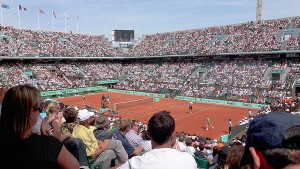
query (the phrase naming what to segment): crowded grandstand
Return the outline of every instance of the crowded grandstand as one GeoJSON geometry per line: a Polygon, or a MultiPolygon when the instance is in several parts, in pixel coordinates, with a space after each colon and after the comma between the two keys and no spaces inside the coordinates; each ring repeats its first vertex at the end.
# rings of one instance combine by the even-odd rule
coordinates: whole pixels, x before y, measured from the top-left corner
{"type": "Polygon", "coordinates": [[[158,93],[167,90],[175,90],[178,94],[199,97],[220,97],[232,95],[280,98],[290,95],[298,79],[299,62],[297,58],[299,51],[300,17],[269,20],[258,23],[252,22],[241,24],[164,33],[148,35],[129,50],[114,48],[107,42],[103,36],[97,36],[57,32],[26,30],[10,27],[0,26],[2,63],[1,68],[1,86],[10,85],[15,85],[19,83],[29,83],[44,90],[51,90],[78,87],[94,86],[96,81],[103,80],[120,80],[113,87],[121,89],[153,92],[158,93]],[[29,61],[12,64],[16,60],[29,60],[29,61]],[[93,61],[85,60],[84,57],[94,57],[93,61]],[[11,79],[12,75],[18,75],[11,79]]]}
{"type": "MultiPolygon", "coordinates": [[[[91,93],[93,91],[75,92],[68,95],[63,93],[51,93],[51,91],[58,91],[99,86],[104,87],[96,92],[111,89],[159,94],[174,100],[178,96],[248,103],[261,105],[253,117],[245,118],[232,126],[243,126],[247,130],[249,124],[255,117],[277,111],[293,114],[295,118],[299,118],[300,78],[300,16],[292,17],[275,19],[203,28],[151,34],[145,36],[128,48],[116,48],[102,35],[94,35],[37,30],[21,29],[10,26],[0,26],[0,86],[4,91],[14,86],[26,84],[36,87],[39,91],[50,94],[42,96],[58,104],[55,98],[65,97],[91,93]]],[[[246,139],[245,130],[230,137],[226,142],[184,131],[176,133],[177,141],[173,145],[177,150],[188,153],[194,156],[198,152],[197,157],[204,159],[205,168],[225,165],[225,161],[219,163],[216,155],[221,148],[236,145],[245,145],[246,139]]],[[[108,109],[107,119],[111,122],[107,123],[112,133],[107,138],[121,139],[115,132],[121,130],[118,126],[120,122],[126,127],[130,127],[132,134],[136,132],[140,134],[137,142],[130,134],[127,138],[133,150],[126,150],[128,158],[119,163],[124,163],[132,157],[141,155],[152,150],[146,132],[148,123],[134,120],[129,121],[119,118],[117,112],[108,109]]],[[[102,117],[102,110],[80,109],[73,104],[77,111],[93,111],[102,117]]],[[[109,162],[108,167],[116,167],[115,157],[109,162]]],[[[59,109],[65,114],[71,113],[66,111],[67,106],[59,109]]],[[[82,162],[81,166],[90,165],[82,162]]],[[[101,159],[102,165],[107,161],[101,159]]]]}

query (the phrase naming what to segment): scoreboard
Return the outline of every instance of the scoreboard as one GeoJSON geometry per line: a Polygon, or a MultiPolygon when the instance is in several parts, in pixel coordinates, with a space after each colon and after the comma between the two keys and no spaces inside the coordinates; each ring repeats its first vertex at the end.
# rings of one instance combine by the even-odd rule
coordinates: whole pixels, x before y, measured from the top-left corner
{"type": "Polygon", "coordinates": [[[112,41],[115,42],[134,42],[134,30],[113,30],[112,33],[112,41]]]}

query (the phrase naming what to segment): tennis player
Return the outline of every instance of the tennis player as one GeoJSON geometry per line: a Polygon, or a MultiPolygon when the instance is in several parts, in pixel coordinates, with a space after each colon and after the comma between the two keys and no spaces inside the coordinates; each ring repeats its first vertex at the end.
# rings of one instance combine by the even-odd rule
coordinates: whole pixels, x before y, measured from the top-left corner
{"type": "Polygon", "coordinates": [[[193,103],[191,99],[189,102],[189,114],[192,114],[192,109],[193,103]]]}
{"type": "Polygon", "coordinates": [[[86,99],[86,96],[84,94],[82,97],[82,103],[85,103],[86,99]]]}
{"type": "Polygon", "coordinates": [[[208,130],[209,125],[213,130],[214,128],[211,123],[209,116],[207,114],[206,121],[206,130],[208,130]]]}

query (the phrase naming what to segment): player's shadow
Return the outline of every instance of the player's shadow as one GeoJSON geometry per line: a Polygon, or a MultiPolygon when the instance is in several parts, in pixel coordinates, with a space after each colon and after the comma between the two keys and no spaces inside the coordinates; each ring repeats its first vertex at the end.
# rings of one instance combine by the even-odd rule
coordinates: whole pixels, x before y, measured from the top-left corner
{"type": "Polygon", "coordinates": [[[205,130],[207,128],[205,127],[200,127],[205,130]]]}

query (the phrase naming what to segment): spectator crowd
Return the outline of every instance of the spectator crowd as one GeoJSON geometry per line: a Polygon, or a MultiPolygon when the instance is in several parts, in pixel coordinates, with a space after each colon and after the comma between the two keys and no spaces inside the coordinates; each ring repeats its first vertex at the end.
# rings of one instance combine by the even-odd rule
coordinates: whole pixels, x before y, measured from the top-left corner
{"type": "Polygon", "coordinates": [[[299,79],[299,60],[290,58],[276,60],[268,59],[256,59],[250,60],[244,59],[220,60],[190,59],[178,58],[171,61],[165,60],[152,62],[136,60],[131,60],[130,62],[112,61],[91,61],[79,62],[73,61],[69,63],[58,62],[38,63],[17,62],[19,63],[5,62],[0,63],[0,87],[11,86],[19,84],[30,84],[44,91],[49,90],[58,90],[62,89],[86,87],[99,85],[101,81],[114,80],[118,82],[109,84],[107,87],[124,90],[139,91],[164,94],[168,97],[181,95],[199,98],[209,98],[233,100],[240,101],[258,103],[263,103],[270,102],[275,99],[283,99],[292,95],[293,86],[299,79]],[[276,80],[272,71],[280,70],[280,74],[276,80]]]}
{"type": "Polygon", "coordinates": [[[154,56],[185,54],[197,54],[214,55],[222,53],[252,52],[265,51],[300,50],[300,39],[298,34],[300,27],[300,17],[285,18],[268,20],[264,20],[260,22],[250,22],[232,25],[228,25],[205,28],[178,31],[174,32],[158,33],[146,36],[129,50],[125,50],[113,48],[109,41],[102,35],[91,35],[46,31],[38,30],[20,29],[8,26],[0,26],[0,41],[1,39],[0,55],[5,56],[16,56],[20,57],[25,56],[50,57],[58,56],[77,57],[101,57],[154,56]],[[289,32],[287,35],[285,32],[289,32]]]}
{"type": "Polygon", "coordinates": [[[146,122],[140,122],[132,119],[122,118],[115,113],[105,115],[91,108],[84,107],[80,108],[75,105],[66,105],[53,99],[42,100],[39,91],[31,85],[19,85],[9,88],[4,94],[1,109],[0,127],[1,147],[11,145],[14,151],[2,153],[10,156],[3,156],[2,160],[8,160],[14,152],[23,162],[13,165],[34,168],[78,168],[85,169],[97,166],[104,169],[143,168],[186,168],[195,169],[204,165],[208,169],[216,169],[261,168],[265,169],[270,168],[299,167],[299,133],[300,117],[283,110],[279,107],[269,106],[268,111],[260,110],[256,115],[249,111],[249,127],[244,133],[226,142],[200,135],[175,131],[175,121],[170,112],[162,111],[156,113],[146,122]],[[19,118],[15,118],[20,113],[30,124],[30,128],[19,118]],[[22,105],[32,106],[29,111],[22,109],[22,105]],[[17,131],[11,129],[19,123],[17,131]],[[19,105],[12,106],[17,101],[19,105]],[[18,97],[21,93],[22,98],[18,97]]]}
{"type": "MultiPolygon", "coordinates": [[[[4,151],[9,146],[10,152],[2,151],[2,164],[16,158],[19,162],[11,165],[16,168],[91,168],[97,166],[104,169],[122,168],[200,168],[200,163],[211,169],[284,168],[300,168],[299,132],[300,118],[297,112],[300,96],[292,97],[292,90],[300,75],[300,62],[296,59],[235,59],[213,60],[177,58],[173,60],[142,61],[138,60],[124,61],[87,61],[83,63],[75,61],[69,63],[59,62],[36,63],[3,61],[0,65],[0,86],[3,92],[0,98],[0,145],[4,151]],[[117,113],[106,116],[90,108],[81,108],[76,105],[67,105],[52,99],[43,100],[39,91],[95,86],[106,80],[119,80],[118,83],[108,86],[117,89],[161,93],[206,98],[230,99],[235,97],[244,101],[263,103],[270,99],[268,106],[262,108],[255,114],[241,120],[238,125],[249,125],[245,133],[226,142],[196,134],[175,131],[175,121],[169,112],[162,111],[154,114],[149,121],[142,122],[131,119],[118,117],[117,113]],[[279,77],[274,75],[273,70],[280,73],[279,77]]],[[[206,28],[154,34],[145,36],[142,41],[129,50],[114,49],[103,36],[31,30],[0,26],[0,56],[22,57],[26,56],[45,57],[65,56],[70,57],[97,57],[158,56],[188,54],[205,55],[213,55],[226,53],[290,50],[300,50],[300,37],[292,33],[288,35],[284,34],[285,30],[298,32],[300,28],[300,17],[294,17],[262,21],[258,23],[252,22],[206,28]]]]}

